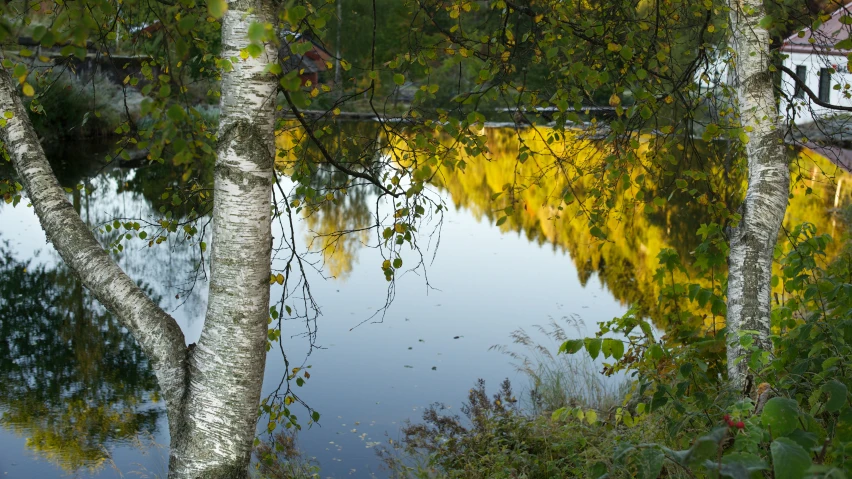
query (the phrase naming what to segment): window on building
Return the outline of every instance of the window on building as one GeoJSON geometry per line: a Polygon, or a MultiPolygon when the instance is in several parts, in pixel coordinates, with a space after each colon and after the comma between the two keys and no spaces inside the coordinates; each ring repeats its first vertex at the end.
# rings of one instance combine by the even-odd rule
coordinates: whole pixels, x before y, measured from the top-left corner
{"type": "MultiPolygon", "coordinates": [[[[799,80],[803,83],[807,84],[807,70],[806,66],[802,65],[796,65],[796,75],[799,80]]],[[[794,93],[795,98],[804,98],[804,91],[797,83],[795,90],[795,95],[794,93]]]]}
{"type": "Polygon", "coordinates": [[[826,68],[820,69],[819,82],[819,89],[818,96],[820,100],[827,103],[830,102],[830,86],[831,80],[830,69],[826,68]]]}

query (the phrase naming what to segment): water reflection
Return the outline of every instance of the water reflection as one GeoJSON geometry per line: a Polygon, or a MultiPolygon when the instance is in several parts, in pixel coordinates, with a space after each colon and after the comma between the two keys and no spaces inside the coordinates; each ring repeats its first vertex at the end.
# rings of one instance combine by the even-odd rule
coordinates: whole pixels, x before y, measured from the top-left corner
{"type": "Polygon", "coordinates": [[[161,410],[158,406],[156,379],[142,351],[127,331],[120,327],[114,317],[97,304],[74,276],[63,265],[53,268],[33,265],[31,261],[17,261],[5,245],[0,245],[0,412],[0,424],[26,438],[28,448],[71,473],[80,469],[97,470],[107,458],[106,448],[114,444],[135,440],[141,433],[154,434],[161,410]]]}
{"type": "MultiPolygon", "coordinates": [[[[489,155],[471,155],[465,148],[454,152],[467,166],[463,169],[442,169],[432,183],[449,196],[455,208],[468,210],[478,219],[493,224],[506,213],[506,206],[514,207],[499,227],[503,233],[521,233],[528,241],[570,254],[582,286],[594,276],[624,305],[633,305],[662,328],[666,328],[665,313],[659,301],[662,285],[654,279],[660,250],[675,249],[686,267],[682,280],[697,277],[692,258],[701,238],[695,233],[703,223],[720,222],[741,202],[746,182],[729,143],[692,140],[684,147],[669,153],[651,147],[654,138],[644,138],[636,149],[637,157],[665,153],[667,161],[656,171],[638,167],[627,174],[633,186],[638,184],[642,190],[611,195],[607,208],[615,212],[605,222],[607,237],[604,242],[592,234],[588,221],[591,191],[601,186],[601,176],[607,173],[608,147],[600,142],[564,135],[554,142],[546,140],[551,132],[545,128],[532,129],[490,128],[484,130],[489,155]],[[686,188],[674,180],[675,176],[701,178],[686,188]],[[519,163],[518,156],[522,143],[531,150],[529,159],[519,163]],[[661,207],[649,208],[650,198],[665,198],[661,207]],[[707,207],[715,199],[722,210],[707,207]],[[573,199],[566,202],[564,194],[571,190],[573,199]]],[[[849,201],[852,176],[827,158],[807,148],[789,149],[794,181],[784,226],[788,229],[804,221],[814,223],[819,231],[837,235],[837,222],[831,211],[849,201]]],[[[356,248],[367,239],[363,229],[375,224],[375,192],[352,188],[342,201],[322,201],[303,211],[310,229],[316,232],[335,275],[351,271],[356,248]],[[339,234],[355,230],[357,235],[339,234]]],[[[323,159],[296,133],[290,133],[279,140],[279,147],[292,149],[299,144],[304,157],[319,171],[314,187],[325,192],[339,189],[344,179],[322,169],[323,159]]],[[[330,150],[344,138],[360,138],[374,147],[376,136],[383,137],[377,127],[353,126],[335,126],[334,141],[326,145],[330,150]]],[[[695,308],[695,318],[705,317],[705,326],[722,327],[724,316],[695,308]]],[[[725,265],[719,263],[717,273],[724,275],[725,265]]],[[[702,285],[719,290],[721,283],[702,285]]],[[[836,244],[830,246],[829,257],[836,250],[836,244]]]]}
{"type": "MultiPolygon", "coordinates": [[[[384,329],[349,330],[373,310],[371,300],[381,301],[385,280],[377,266],[355,267],[376,240],[369,229],[376,221],[376,190],[356,184],[327,165],[295,128],[279,134],[279,171],[286,175],[299,171],[307,181],[286,191],[290,199],[312,197],[297,213],[296,238],[322,254],[325,275],[351,280],[317,287],[321,307],[327,305],[322,341],[334,348],[314,358],[317,375],[312,404],[331,417],[346,413],[366,422],[383,415],[400,421],[411,407],[461,395],[488,366],[498,370],[502,364],[471,354],[482,352],[520,326],[545,323],[548,314],[565,314],[561,302],[584,309],[589,325],[624,312],[619,305],[636,304],[651,318],[660,319],[660,284],[653,279],[659,251],[675,248],[688,266],[699,225],[712,220],[703,202],[674,187],[664,174],[645,179],[645,195],[667,197],[664,207],[645,212],[643,202],[631,203],[628,195],[612,206],[623,213],[609,220],[607,242],[594,238],[577,201],[566,203],[563,196],[570,178],[577,196],[596,187],[605,150],[601,145],[568,139],[546,148],[535,141],[540,131],[487,128],[488,158],[460,152],[467,169],[442,171],[433,183],[458,210],[449,215],[455,224],[437,257],[453,264],[434,268],[442,296],[405,296],[400,300],[404,315],[384,329]],[[544,152],[553,149],[587,171],[576,178],[567,177],[544,152]],[[508,205],[507,183],[527,185],[512,192],[516,207],[498,229],[492,227],[508,205]],[[518,164],[519,140],[541,147],[532,159],[518,164]],[[354,395],[343,406],[339,400],[343,386],[367,393],[354,395]],[[484,249],[490,255],[464,267],[459,265],[484,249]],[[416,373],[422,389],[406,389],[416,373]],[[340,360],[357,357],[371,368],[340,360]],[[547,310],[556,302],[559,311],[547,310]]],[[[103,449],[157,430],[156,384],[145,359],[134,342],[54,257],[16,259],[7,245],[0,248],[0,407],[3,426],[28,439],[27,446],[69,472],[97,468],[107,458],[103,449]]],[[[103,158],[111,148],[66,146],[50,157],[63,185],[72,189],[70,200],[94,230],[116,218],[142,221],[152,238],[163,233],[161,221],[203,220],[209,204],[210,165],[203,161],[185,168],[150,166],[134,169],[104,168],[103,158]],[[82,181],[92,192],[73,188],[82,181]]],[[[136,280],[144,283],[170,312],[184,301],[187,290],[196,287],[177,317],[191,343],[199,335],[204,309],[203,261],[198,249],[200,238],[187,239],[180,228],[163,245],[152,247],[135,236],[118,256],[123,268],[136,280]]],[[[805,150],[795,153],[794,166],[800,175],[788,210],[786,226],[808,220],[825,232],[837,234],[830,210],[847,200],[852,178],[822,157],[805,150]]],[[[325,134],[327,151],[363,168],[372,168],[378,148],[388,142],[373,123],[342,123],[325,134]]],[[[730,167],[732,159],[723,144],[695,144],[705,165],[689,165],[675,157],[672,168],[712,171],[705,192],[735,205],[741,182],[730,167]]],[[[269,384],[280,382],[280,366],[267,368],[269,384]]],[[[322,451],[334,436],[312,442],[309,451],[322,451]]],[[[120,234],[114,230],[99,235],[105,245],[115,241],[120,234]]],[[[289,342],[290,352],[305,340],[297,337],[289,342]]],[[[336,467],[325,460],[324,473],[336,467]]],[[[343,425],[350,434],[352,420],[343,425]]]]}

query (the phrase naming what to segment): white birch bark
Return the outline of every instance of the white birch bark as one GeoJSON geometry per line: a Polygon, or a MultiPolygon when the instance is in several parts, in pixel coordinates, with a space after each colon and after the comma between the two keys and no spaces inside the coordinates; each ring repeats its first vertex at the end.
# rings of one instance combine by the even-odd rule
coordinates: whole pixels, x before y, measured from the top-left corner
{"type": "Polygon", "coordinates": [[[186,377],[185,367],[186,349],[184,336],[175,320],[150,299],[121,269],[101,246],[68,200],[64,190],[59,184],[47,160],[8,71],[0,65],[0,115],[9,111],[14,115],[0,131],[0,138],[18,174],[49,241],[71,270],[105,307],[115,315],[139,343],[151,363],[167,406],[167,412],[170,425],[177,423],[176,408],[182,399],[186,377]]]}
{"type": "MultiPolygon", "coordinates": [[[[10,111],[15,115],[0,132],[0,139],[9,153],[47,236],[71,270],[75,272],[103,305],[121,320],[145,351],[155,371],[166,402],[171,436],[169,478],[247,478],[256,426],[265,362],[271,252],[271,196],[274,150],[274,103],[277,79],[264,71],[270,63],[277,62],[277,53],[272,45],[266,45],[260,57],[237,62],[232,71],[223,73],[219,144],[215,170],[211,279],[206,320],[198,346],[188,349],[178,324],[146,296],[101,247],[67,199],[47,161],[8,72],[0,66],[0,113],[10,111]]],[[[253,22],[274,24],[272,7],[266,0],[231,1],[222,21],[223,58],[240,57],[240,51],[249,46],[248,29],[253,22]]]]}
{"type": "Polygon", "coordinates": [[[787,206],[790,177],[787,159],[777,126],[778,114],[770,72],[769,33],[758,24],[765,15],[763,0],[730,0],[731,42],[735,57],[734,82],[740,122],[749,139],[746,149],[748,164],[748,186],[745,200],[741,208],[742,219],[738,227],[732,231],[730,242],[727,321],[728,337],[727,355],[729,380],[732,387],[742,389],[749,373],[745,352],[739,342],[740,331],[756,331],[755,344],[762,349],[771,352],[770,331],[770,301],[773,252],[787,206]]]}
{"type": "MultiPolygon", "coordinates": [[[[214,199],[210,286],[207,315],[200,339],[189,358],[190,377],[184,421],[177,436],[172,438],[170,478],[246,478],[256,426],[265,363],[270,290],[271,256],[271,202],[274,150],[274,107],[277,79],[265,71],[268,65],[277,61],[277,52],[273,45],[266,45],[261,56],[236,62],[232,71],[223,73],[218,153],[214,173],[214,199]]],[[[223,58],[240,57],[240,51],[249,46],[248,29],[253,22],[274,24],[272,6],[265,0],[230,1],[222,23],[223,58]]]]}

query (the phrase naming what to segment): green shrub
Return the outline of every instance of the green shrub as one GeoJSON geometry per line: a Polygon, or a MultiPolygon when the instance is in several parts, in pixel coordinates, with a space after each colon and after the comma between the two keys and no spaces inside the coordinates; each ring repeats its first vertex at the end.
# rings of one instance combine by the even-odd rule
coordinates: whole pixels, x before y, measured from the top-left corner
{"type": "Polygon", "coordinates": [[[29,100],[30,117],[37,133],[44,140],[60,140],[72,138],[86,138],[111,135],[118,126],[127,121],[129,111],[131,118],[138,113],[141,94],[130,88],[125,91],[103,74],[96,73],[87,78],[77,77],[69,71],[56,69],[39,80],[36,95],[29,100]]]}
{"type": "Polygon", "coordinates": [[[267,441],[256,441],[254,452],[255,458],[253,476],[258,479],[305,479],[319,477],[319,466],[314,459],[305,457],[298,445],[296,428],[280,429],[267,441]]]}

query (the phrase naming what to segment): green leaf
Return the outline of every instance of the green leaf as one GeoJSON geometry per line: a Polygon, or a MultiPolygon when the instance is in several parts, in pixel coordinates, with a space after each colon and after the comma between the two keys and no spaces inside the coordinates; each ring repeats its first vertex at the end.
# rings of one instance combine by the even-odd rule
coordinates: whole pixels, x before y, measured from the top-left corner
{"type": "Polygon", "coordinates": [[[177,122],[184,118],[185,112],[183,108],[176,104],[173,104],[167,111],[167,115],[172,121],[177,122]]]}
{"type": "Polygon", "coordinates": [[[765,427],[770,429],[773,436],[778,437],[785,436],[789,434],[799,426],[799,411],[796,401],[786,398],[776,397],[771,399],[767,402],[761,415],[761,424],[765,427]]]}
{"type": "Polygon", "coordinates": [[[306,10],[304,6],[299,5],[291,8],[287,10],[287,18],[291,25],[295,25],[299,23],[307,15],[306,10]]]}
{"type": "Polygon", "coordinates": [[[580,339],[574,339],[565,341],[559,348],[559,353],[574,354],[581,350],[584,346],[584,340],[580,339]]]}
{"type": "Polygon", "coordinates": [[[656,447],[641,448],[638,453],[631,456],[628,462],[631,466],[632,477],[640,479],[658,479],[662,471],[663,463],[665,457],[663,451],[656,447]]]}
{"type": "Polygon", "coordinates": [[[846,407],[841,412],[839,415],[835,432],[837,439],[842,442],[852,442],[852,408],[846,407]]]}
{"type": "Polygon", "coordinates": [[[758,456],[754,454],[739,452],[735,452],[724,456],[720,468],[717,461],[709,460],[705,461],[705,467],[710,470],[718,470],[721,477],[727,477],[735,479],[751,479],[753,473],[759,471],[768,469],[767,464],[758,456]]]}
{"type": "Polygon", "coordinates": [[[263,47],[258,44],[253,43],[248,45],[245,49],[246,53],[252,57],[252,58],[256,58],[260,56],[263,52],[263,47]]]}
{"type": "Polygon", "coordinates": [[[650,346],[647,351],[648,356],[650,359],[655,361],[660,359],[664,356],[664,352],[661,346],[655,343],[650,346]]]}
{"type": "Polygon", "coordinates": [[[405,83],[405,78],[403,74],[397,73],[398,74],[394,74],[393,79],[394,83],[397,85],[401,86],[405,83]]]}
{"type": "Polygon", "coordinates": [[[604,341],[609,342],[609,349],[613,358],[617,360],[621,359],[624,353],[624,344],[621,340],[615,339],[608,339],[604,341]]]}
{"type": "Polygon", "coordinates": [[[708,434],[700,437],[694,443],[688,450],[676,451],[663,448],[674,461],[685,466],[696,464],[700,464],[701,462],[716,456],[718,449],[718,444],[727,433],[727,427],[721,427],[715,429],[708,434]]]}
{"type": "Polygon", "coordinates": [[[320,418],[320,413],[316,411],[313,411],[312,414],[312,418],[314,422],[318,422],[320,418]]]}
{"type": "Polygon", "coordinates": [[[805,477],[805,472],[811,465],[811,459],[808,453],[801,446],[791,439],[782,437],[772,442],[770,447],[773,465],[773,469],[775,474],[775,479],[800,479],[805,477]]]}
{"type": "Polygon", "coordinates": [[[218,19],[222,17],[227,10],[227,0],[208,0],[208,12],[212,18],[218,19]]]}
{"type": "Polygon", "coordinates": [[[248,37],[251,42],[259,44],[263,42],[265,34],[265,28],[263,24],[256,22],[252,22],[248,30],[248,37]]]}
{"type": "Polygon", "coordinates": [[[846,404],[847,394],[847,386],[836,380],[832,380],[822,386],[821,390],[829,395],[829,399],[825,404],[826,411],[831,413],[839,411],[846,404]]]}
{"type": "Polygon", "coordinates": [[[592,359],[596,359],[600,352],[602,343],[602,339],[598,338],[587,338],[584,342],[587,351],[592,359]]]}
{"type": "Polygon", "coordinates": [[[845,50],[852,49],[852,39],[848,38],[843,40],[836,43],[834,48],[840,50],[845,50]]]}

